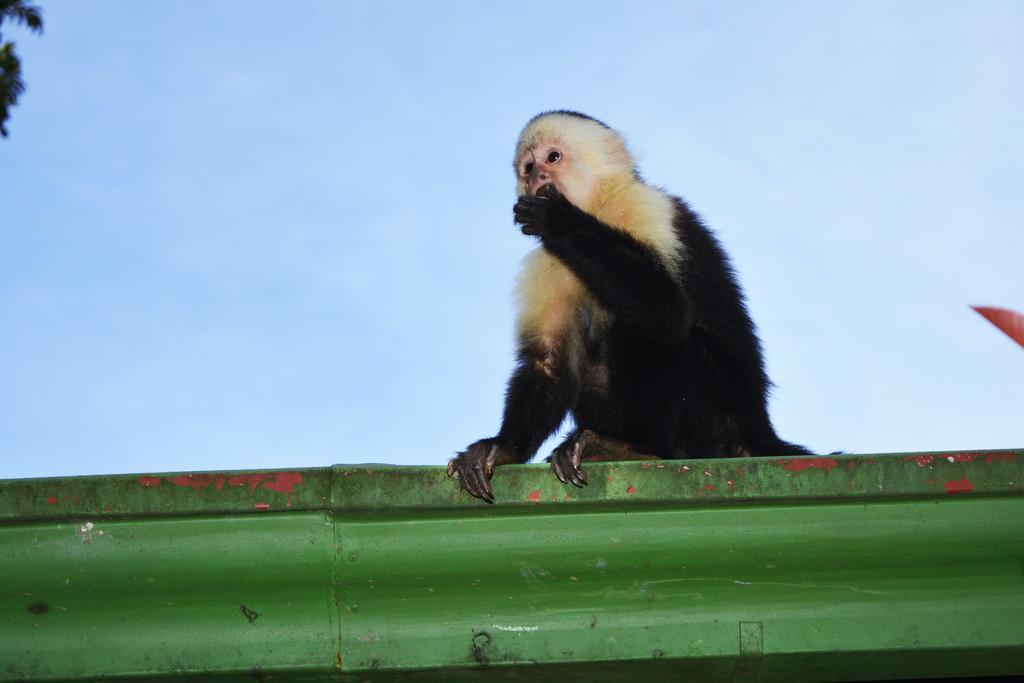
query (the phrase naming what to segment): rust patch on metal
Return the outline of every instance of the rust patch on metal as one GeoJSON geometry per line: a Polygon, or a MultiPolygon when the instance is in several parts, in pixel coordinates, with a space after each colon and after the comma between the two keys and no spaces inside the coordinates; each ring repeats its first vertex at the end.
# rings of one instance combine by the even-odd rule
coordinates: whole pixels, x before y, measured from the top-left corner
{"type": "Polygon", "coordinates": [[[42,615],[47,613],[51,610],[48,604],[44,602],[36,602],[27,606],[27,610],[31,613],[37,615],[42,615]]]}
{"type": "Polygon", "coordinates": [[[489,664],[489,653],[491,649],[491,636],[485,631],[477,631],[474,629],[475,632],[471,641],[470,652],[472,659],[478,664],[485,667],[489,664]]]}
{"type": "Polygon", "coordinates": [[[638,491],[637,490],[634,486],[630,485],[626,490],[626,494],[634,494],[638,491]]]}

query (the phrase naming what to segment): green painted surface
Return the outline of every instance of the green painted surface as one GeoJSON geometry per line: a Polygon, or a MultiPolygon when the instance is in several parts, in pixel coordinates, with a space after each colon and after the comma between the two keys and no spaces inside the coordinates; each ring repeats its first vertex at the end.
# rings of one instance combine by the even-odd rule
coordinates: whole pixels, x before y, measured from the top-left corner
{"type": "Polygon", "coordinates": [[[436,467],[343,466],[278,472],[195,473],[0,481],[0,681],[13,680],[375,680],[624,680],[822,681],[1018,673],[1024,671],[1024,451],[813,458],[590,464],[587,490],[560,485],[543,465],[500,468],[495,479],[496,506],[469,499],[436,467]]]}

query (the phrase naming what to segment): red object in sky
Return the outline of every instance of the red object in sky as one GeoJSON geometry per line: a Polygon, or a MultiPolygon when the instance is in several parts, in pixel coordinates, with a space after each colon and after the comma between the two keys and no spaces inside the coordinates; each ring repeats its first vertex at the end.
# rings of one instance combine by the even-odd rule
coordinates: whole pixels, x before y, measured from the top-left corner
{"type": "Polygon", "coordinates": [[[1023,347],[1024,347],[1024,315],[1008,309],[989,307],[984,307],[974,306],[973,309],[1023,347]]]}

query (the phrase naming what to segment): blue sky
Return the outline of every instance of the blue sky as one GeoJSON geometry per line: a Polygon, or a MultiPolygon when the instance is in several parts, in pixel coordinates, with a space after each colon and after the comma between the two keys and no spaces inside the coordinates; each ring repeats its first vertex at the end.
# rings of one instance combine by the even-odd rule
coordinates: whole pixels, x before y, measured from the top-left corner
{"type": "Polygon", "coordinates": [[[1024,308],[1024,87],[1024,4],[1014,2],[598,3],[83,2],[44,0],[45,35],[5,27],[5,37],[16,39],[29,86],[0,143],[0,478],[126,472],[286,467],[365,462],[442,465],[457,449],[496,430],[513,349],[512,286],[521,258],[534,244],[511,223],[513,142],[525,121],[541,110],[571,107],[600,118],[625,134],[649,180],[685,197],[716,231],[734,260],[765,346],[774,389],[771,412],[782,436],[821,451],[877,452],[1024,447],[1024,352],[968,308],[969,303],[1024,308]]]}

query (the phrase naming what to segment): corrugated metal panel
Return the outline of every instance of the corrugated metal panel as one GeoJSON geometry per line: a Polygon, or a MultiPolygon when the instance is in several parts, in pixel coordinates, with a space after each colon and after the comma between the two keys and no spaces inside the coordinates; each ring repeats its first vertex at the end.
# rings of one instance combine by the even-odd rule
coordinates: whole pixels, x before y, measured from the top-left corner
{"type": "Polygon", "coordinates": [[[345,466],[277,472],[234,472],[0,481],[0,680],[200,679],[239,680],[468,680],[482,677],[541,680],[651,680],[825,681],[1024,672],[1024,451],[982,452],[589,464],[590,486],[581,491],[558,483],[544,466],[504,467],[495,476],[496,507],[468,498],[436,467],[345,466]]]}

